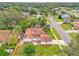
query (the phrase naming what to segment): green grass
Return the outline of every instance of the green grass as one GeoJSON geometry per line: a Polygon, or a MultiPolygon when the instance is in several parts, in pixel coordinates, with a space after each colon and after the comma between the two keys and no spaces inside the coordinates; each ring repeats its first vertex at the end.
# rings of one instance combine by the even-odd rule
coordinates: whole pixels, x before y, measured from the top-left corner
{"type": "Polygon", "coordinates": [[[54,45],[50,46],[36,46],[37,50],[37,53],[36,51],[35,55],[40,56],[48,56],[59,55],[57,54],[61,53],[61,49],[57,46],[59,45],[54,45]]]}
{"type": "MultiPolygon", "coordinates": [[[[58,55],[62,55],[62,50],[58,47],[60,46],[53,44],[55,45],[37,45],[35,46],[36,50],[36,52],[32,55],[35,56],[51,56],[58,55]]],[[[16,55],[19,56],[24,56],[23,52],[23,48],[29,43],[24,43],[21,49],[20,48],[16,55]]],[[[65,49],[68,47],[64,46],[62,47],[65,49]]]]}
{"type": "Polygon", "coordinates": [[[65,30],[73,30],[75,28],[70,24],[61,24],[61,27],[65,30]]]}
{"type": "Polygon", "coordinates": [[[15,55],[18,56],[24,56],[24,55],[23,51],[26,45],[30,44],[32,43],[24,43],[21,47],[16,53],[15,55]]]}
{"type": "Polygon", "coordinates": [[[79,33],[69,33],[69,34],[72,38],[74,40],[79,40],[79,33]]]}
{"type": "Polygon", "coordinates": [[[52,29],[55,34],[57,38],[57,39],[61,40],[62,39],[60,35],[55,28],[52,28],[52,29]]]}
{"type": "Polygon", "coordinates": [[[64,22],[64,19],[58,19],[58,16],[53,16],[57,23],[58,22],[64,22]]]}
{"type": "Polygon", "coordinates": [[[55,38],[53,34],[50,30],[51,29],[47,29],[47,31],[46,31],[48,34],[49,35],[53,38],[51,39],[55,39],[55,38]]]}
{"type": "Polygon", "coordinates": [[[47,24],[50,24],[51,23],[48,19],[47,22],[47,24]]]}

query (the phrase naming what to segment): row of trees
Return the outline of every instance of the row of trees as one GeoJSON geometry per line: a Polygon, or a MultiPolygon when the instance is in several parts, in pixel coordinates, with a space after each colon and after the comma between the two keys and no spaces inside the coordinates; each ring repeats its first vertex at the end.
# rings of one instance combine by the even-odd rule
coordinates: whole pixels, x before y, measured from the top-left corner
{"type": "MultiPolygon", "coordinates": [[[[17,24],[18,21],[24,19],[25,17],[25,20],[28,16],[41,14],[42,16],[42,14],[47,16],[48,14],[48,8],[45,8],[48,6],[43,5],[46,7],[42,8],[41,7],[40,5],[38,8],[30,7],[31,6],[26,7],[27,4],[23,4],[25,5],[18,3],[17,5],[16,3],[10,4],[11,3],[7,4],[8,3],[4,4],[5,3],[2,4],[1,2],[1,7],[3,7],[3,9],[0,9],[0,29],[11,29],[11,31],[14,27],[13,26],[17,24]],[[21,8],[21,6],[22,6],[22,7],[21,8]]],[[[37,4],[36,3],[36,5],[37,5],[37,4]]]]}

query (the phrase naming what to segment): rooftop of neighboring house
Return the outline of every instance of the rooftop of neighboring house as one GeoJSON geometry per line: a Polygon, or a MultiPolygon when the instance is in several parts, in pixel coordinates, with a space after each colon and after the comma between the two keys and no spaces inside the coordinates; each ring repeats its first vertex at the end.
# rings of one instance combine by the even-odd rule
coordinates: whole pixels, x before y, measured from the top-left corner
{"type": "Polygon", "coordinates": [[[27,29],[26,29],[25,33],[24,38],[29,38],[33,39],[34,38],[38,38],[37,42],[38,41],[39,41],[40,38],[40,41],[52,41],[51,37],[47,34],[44,32],[42,28],[29,28],[27,29]]]}
{"type": "Polygon", "coordinates": [[[79,29],[79,22],[77,22],[73,25],[79,29]]]}
{"type": "Polygon", "coordinates": [[[11,32],[11,30],[0,30],[0,41],[7,41],[9,39],[11,32]]]}
{"type": "Polygon", "coordinates": [[[79,12],[79,10],[72,10],[72,12],[79,12]]]}
{"type": "Polygon", "coordinates": [[[62,13],[62,18],[68,18],[70,16],[68,14],[64,13],[63,15],[62,13]]]}

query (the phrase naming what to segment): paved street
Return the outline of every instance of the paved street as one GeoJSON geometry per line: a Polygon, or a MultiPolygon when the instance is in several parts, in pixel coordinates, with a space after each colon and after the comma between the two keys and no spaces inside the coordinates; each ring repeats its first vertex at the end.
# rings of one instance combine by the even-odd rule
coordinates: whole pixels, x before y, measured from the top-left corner
{"type": "Polygon", "coordinates": [[[73,39],[64,31],[60,25],[56,23],[56,22],[52,16],[48,16],[48,19],[52,22],[50,24],[50,28],[54,28],[52,27],[56,28],[62,38],[63,41],[68,45],[69,45],[73,42],[71,40],[73,39]]]}

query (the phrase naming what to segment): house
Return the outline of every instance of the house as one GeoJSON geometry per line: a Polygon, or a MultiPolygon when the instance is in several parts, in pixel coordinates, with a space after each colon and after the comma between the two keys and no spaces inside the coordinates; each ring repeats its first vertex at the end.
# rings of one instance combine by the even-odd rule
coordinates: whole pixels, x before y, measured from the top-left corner
{"type": "Polygon", "coordinates": [[[9,39],[11,34],[11,30],[0,30],[0,42],[5,42],[9,39]]]}
{"type": "Polygon", "coordinates": [[[52,44],[52,38],[44,32],[42,28],[30,28],[26,29],[24,36],[24,37],[23,41],[26,42],[30,42],[34,44],[34,45],[41,44],[52,44]]]}
{"type": "Polygon", "coordinates": [[[64,23],[70,22],[69,21],[69,15],[65,13],[64,14],[63,13],[61,17],[64,19],[64,23]]]}
{"type": "Polygon", "coordinates": [[[79,30],[79,22],[75,22],[77,23],[74,23],[74,28],[77,30],[79,30]]]}
{"type": "Polygon", "coordinates": [[[79,13],[79,10],[72,10],[73,13],[79,13]]]}

